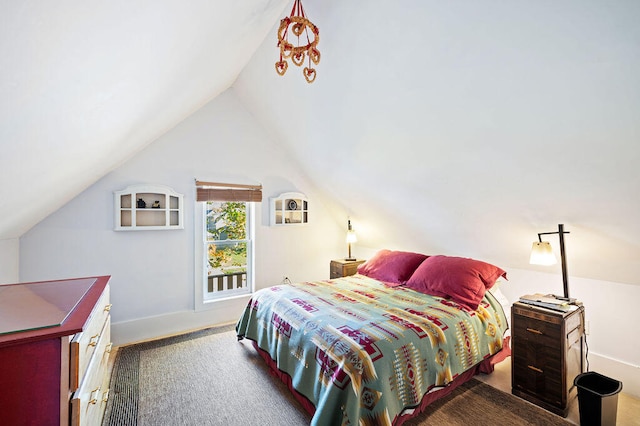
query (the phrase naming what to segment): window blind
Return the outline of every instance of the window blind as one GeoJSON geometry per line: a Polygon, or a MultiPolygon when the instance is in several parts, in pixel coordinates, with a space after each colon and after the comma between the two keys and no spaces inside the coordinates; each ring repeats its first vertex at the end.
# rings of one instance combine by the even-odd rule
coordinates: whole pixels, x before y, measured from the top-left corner
{"type": "Polygon", "coordinates": [[[198,202],[215,201],[257,202],[262,202],[262,185],[255,185],[235,184],[200,181],[196,180],[196,198],[198,202]]]}

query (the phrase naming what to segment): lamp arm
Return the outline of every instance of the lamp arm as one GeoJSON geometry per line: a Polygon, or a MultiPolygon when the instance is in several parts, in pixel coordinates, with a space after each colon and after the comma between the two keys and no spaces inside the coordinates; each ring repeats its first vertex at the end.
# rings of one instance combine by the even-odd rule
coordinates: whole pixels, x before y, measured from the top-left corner
{"type": "Polygon", "coordinates": [[[562,270],[563,282],[564,297],[568,299],[569,297],[568,279],[566,259],[564,239],[564,234],[569,232],[564,232],[563,228],[563,224],[559,224],[559,232],[558,230],[560,245],[560,249],[562,270]]]}
{"type": "Polygon", "coordinates": [[[564,298],[569,299],[568,277],[566,259],[564,239],[564,234],[571,233],[568,231],[564,231],[563,224],[558,224],[558,231],[550,232],[538,233],[539,241],[542,242],[541,236],[546,235],[559,234],[560,249],[562,272],[563,282],[564,298]]]}
{"type": "MultiPolygon", "coordinates": [[[[538,233],[539,241],[542,242],[541,236],[543,235],[562,234],[568,234],[571,232],[562,230],[563,231],[546,232],[542,233],[538,233]]],[[[563,226],[561,223],[558,228],[563,227],[563,226]]]]}

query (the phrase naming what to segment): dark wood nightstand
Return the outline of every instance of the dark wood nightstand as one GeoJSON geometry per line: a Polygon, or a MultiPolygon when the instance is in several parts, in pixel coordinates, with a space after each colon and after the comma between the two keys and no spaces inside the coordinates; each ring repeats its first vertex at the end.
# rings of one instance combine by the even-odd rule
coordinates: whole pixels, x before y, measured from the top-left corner
{"type": "Polygon", "coordinates": [[[567,416],[570,403],[577,393],[573,384],[574,378],[584,370],[584,307],[579,305],[569,312],[562,312],[517,302],[512,307],[512,393],[563,417],[567,416]]]}
{"type": "Polygon", "coordinates": [[[330,279],[337,278],[353,275],[357,272],[357,267],[361,264],[365,262],[365,260],[349,260],[340,259],[336,260],[332,260],[330,263],[330,279]]]}

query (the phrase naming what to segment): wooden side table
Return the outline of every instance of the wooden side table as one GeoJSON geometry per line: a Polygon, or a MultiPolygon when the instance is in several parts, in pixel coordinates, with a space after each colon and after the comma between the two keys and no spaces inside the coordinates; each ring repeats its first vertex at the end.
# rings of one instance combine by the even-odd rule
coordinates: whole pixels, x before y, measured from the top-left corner
{"type": "Polygon", "coordinates": [[[330,261],[330,277],[331,279],[354,275],[357,271],[359,265],[365,262],[365,260],[350,260],[338,259],[330,261]]]}
{"type": "Polygon", "coordinates": [[[563,417],[567,417],[570,402],[577,394],[573,381],[575,377],[584,371],[584,309],[583,305],[575,306],[568,313],[517,302],[512,307],[512,393],[563,417]]]}

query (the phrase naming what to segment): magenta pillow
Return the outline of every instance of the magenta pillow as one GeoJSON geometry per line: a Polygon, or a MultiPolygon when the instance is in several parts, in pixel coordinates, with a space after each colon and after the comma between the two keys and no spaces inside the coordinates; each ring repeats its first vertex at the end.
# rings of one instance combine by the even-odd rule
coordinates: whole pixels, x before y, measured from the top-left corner
{"type": "Polygon", "coordinates": [[[419,266],[407,282],[406,286],[420,292],[441,297],[451,298],[458,303],[471,309],[476,310],[486,291],[493,286],[499,277],[506,277],[506,272],[502,269],[488,263],[468,258],[452,257],[439,255],[429,257],[419,266]]]}
{"type": "Polygon", "coordinates": [[[398,251],[393,251],[384,249],[379,251],[370,259],[366,262],[358,266],[358,273],[384,282],[390,285],[402,285],[410,278],[416,269],[428,256],[418,253],[398,251]]]}

